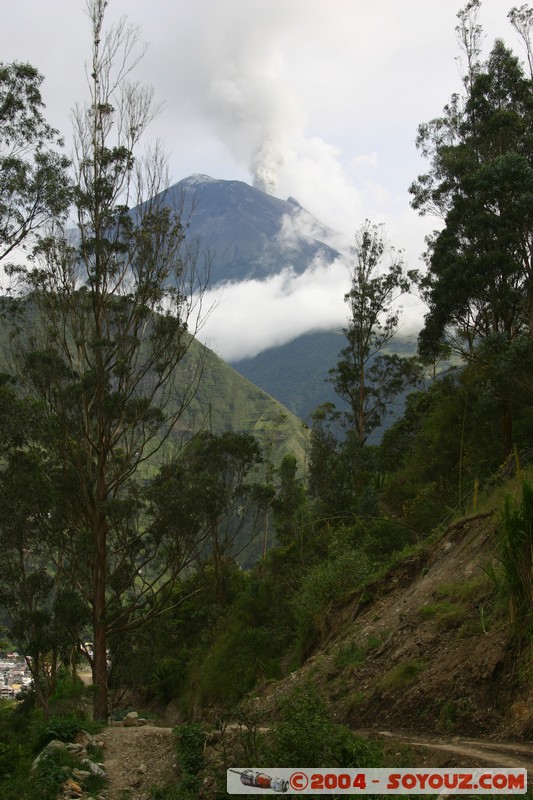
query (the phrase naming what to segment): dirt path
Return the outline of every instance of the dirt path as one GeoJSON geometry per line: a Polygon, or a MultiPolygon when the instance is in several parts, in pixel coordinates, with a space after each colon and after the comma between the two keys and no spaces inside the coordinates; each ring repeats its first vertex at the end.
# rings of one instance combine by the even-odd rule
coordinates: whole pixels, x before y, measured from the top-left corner
{"type": "Polygon", "coordinates": [[[109,800],[150,800],[150,787],[167,785],[175,774],[175,746],[171,728],[147,725],[136,727],[110,726],[97,737],[104,742],[105,766],[109,783],[109,800]]]}
{"type": "Polygon", "coordinates": [[[481,739],[457,737],[443,737],[427,735],[417,735],[409,732],[397,731],[374,731],[366,730],[355,732],[361,735],[372,735],[408,746],[430,766],[463,766],[475,767],[479,766],[527,768],[529,782],[533,781],[533,742],[504,742],[481,739]]]}
{"type": "MultiPolygon", "coordinates": [[[[175,776],[175,744],[171,728],[147,725],[128,728],[120,726],[108,728],[98,736],[104,742],[105,756],[105,765],[109,782],[109,800],[149,800],[151,787],[167,785],[175,776]]],[[[419,735],[406,731],[364,730],[353,731],[360,736],[376,736],[388,742],[388,747],[394,749],[394,745],[410,747],[416,766],[451,767],[522,767],[528,769],[528,783],[533,782],[533,742],[503,742],[472,738],[419,735]]]]}

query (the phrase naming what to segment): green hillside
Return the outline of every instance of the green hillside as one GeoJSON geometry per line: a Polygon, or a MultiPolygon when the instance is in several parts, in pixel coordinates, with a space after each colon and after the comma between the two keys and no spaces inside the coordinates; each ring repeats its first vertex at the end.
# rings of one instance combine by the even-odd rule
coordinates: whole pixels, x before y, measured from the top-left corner
{"type": "MultiPolygon", "coordinates": [[[[329,380],[329,370],[335,366],[339,358],[341,349],[346,346],[346,338],[342,331],[329,330],[307,333],[283,345],[267,349],[254,357],[241,360],[232,364],[239,373],[274,397],[303,420],[309,420],[311,415],[320,404],[333,403],[340,409],[344,408],[343,402],[335,393],[333,386],[329,380]]],[[[408,357],[416,353],[416,335],[395,337],[383,351],[408,357]]],[[[385,428],[400,415],[405,403],[405,396],[398,396],[386,425],[378,429],[372,438],[372,442],[379,441],[385,428]]]]}
{"type": "MultiPolygon", "coordinates": [[[[238,373],[212,352],[195,341],[189,360],[194,358],[200,351],[206,359],[197,394],[182,420],[183,427],[192,430],[210,430],[214,433],[230,431],[254,434],[262,444],[265,453],[277,466],[286,453],[292,453],[300,463],[304,463],[308,439],[307,428],[293,412],[238,373]]],[[[186,362],[181,369],[187,369],[186,362]]]]}
{"type": "MultiPolygon", "coordinates": [[[[308,437],[308,431],[301,419],[275,399],[233,369],[211,351],[195,339],[185,358],[176,366],[175,387],[175,403],[181,402],[180,386],[187,387],[191,382],[191,375],[201,363],[201,375],[195,395],[179,420],[169,441],[154,460],[154,467],[168,458],[170,452],[174,450],[193,433],[208,430],[215,434],[227,431],[252,434],[257,437],[267,458],[277,467],[286,453],[292,453],[303,466],[305,461],[308,437]]],[[[14,354],[8,324],[5,317],[0,325],[0,371],[12,373],[14,369],[14,354]]]]}

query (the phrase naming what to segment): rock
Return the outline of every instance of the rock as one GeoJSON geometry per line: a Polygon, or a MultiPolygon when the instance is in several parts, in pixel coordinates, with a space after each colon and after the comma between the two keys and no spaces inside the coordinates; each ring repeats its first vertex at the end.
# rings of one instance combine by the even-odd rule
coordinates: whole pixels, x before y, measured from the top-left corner
{"type": "Polygon", "coordinates": [[[67,746],[67,750],[73,754],[79,754],[83,752],[84,752],[85,748],[83,744],[79,743],[68,743],[67,746]]]}
{"type": "Polygon", "coordinates": [[[87,759],[83,759],[81,762],[82,766],[84,766],[89,770],[91,774],[96,775],[100,777],[105,777],[105,770],[103,764],[98,764],[87,759]]]}
{"type": "Polygon", "coordinates": [[[86,770],[77,769],[73,769],[72,772],[72,777],[77,781],[83,782],[86,778],[90,777],[91,773],[90,771],[86,770]]]}
{"type": "Polygon", "coordinates": [[[48,753],[55,749],[67,749],[67,745],[63,742],[58,740],[52,740],[44,747],[34,760],[32,764],[31,771],[35,771],[36,768],[42,758],[48,753]]]}
{"type": "Polygon", "coordinates": [[[143,726],[148,724],[148,720],[144,718],[139,718],[138,721],[139,726],[143,726]]]}
{"type": "Polygon", "coordinates": [[[69,797],[78,797],[83,795],[83,791],[80,785],[76,783],[73,779],[69,778],[63,785],[63,790],[67,793],[69,797]]]}
{"type": "Polygon", "coordinates": [[[140,774],[145,774],[147,771],[147,766],[143,763],[141,763],[139,767],[137,769],[137,773],[140,774]]]}
{"type": "Polygon", "coordinates": [[[94,737],[85,730],[80,730],[76,735],[74,741],[75,743],[80,744],[85,747],[90,744],[94,744],[94,737]]]}
{"type": "Polygon", "coordinates": [[[139,725],[139,717],[137,712],[133,711],[128,713],[123,720],[123,727],[135,727],[139,725]]]}

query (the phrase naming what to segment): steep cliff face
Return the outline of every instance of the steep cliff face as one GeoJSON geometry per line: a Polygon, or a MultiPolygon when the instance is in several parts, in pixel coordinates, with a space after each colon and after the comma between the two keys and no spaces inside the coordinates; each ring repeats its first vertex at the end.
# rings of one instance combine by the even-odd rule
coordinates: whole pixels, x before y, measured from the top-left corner
{"type": "Polygon", "coordinates": [[[469,517],[451,526],[438,540],[391,568],[386,574],[333,608],[323,621],[322,644],[306,663],[282,682],[257,693],[253,704],[275,716],[279,697],[294,686],[310,681],[321,686],[331,704],[335,720],[356,728],[407,729],[412,731],[485,736],[528,736],[533,731],[533,710],[528,700],[525,657],[518,651],[509,626],[505,601],[498,598],[489,575],[494,559],[494,547],[499,521],[497,513],[469,517]]]}

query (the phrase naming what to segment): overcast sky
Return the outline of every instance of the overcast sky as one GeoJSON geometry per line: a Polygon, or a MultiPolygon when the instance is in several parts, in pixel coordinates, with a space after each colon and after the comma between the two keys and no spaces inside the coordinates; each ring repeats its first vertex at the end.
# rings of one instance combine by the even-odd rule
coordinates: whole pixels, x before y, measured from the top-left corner
{"type": "MultiPolygon", "coordinates": [[[[108,21],[126,14],[131,22],[139,25],[148,47],[139,76],[153,86],[165,109],[150,130],[153,136],[163,137],[170,155],[170,174],[175,181],[194,173],[253,182],[280,197],[293,196],[316,217],[348,238],[365,218],[384,223],[391,243],[404,250],[410,267],[418,267],[425,236],[436,222],[419,218],[409,207],[408,186],[426,166],[415,150],[417,125],[438,115],[451,94],[461,89],[459,54],[455,31],[457,11],[464,5],[450,0],[193,0],[109,0],[108,21]]],[[[68,144],[71,108],[86,97],[84,67],[90,53],[90,33],[83,0],[3,0],[1,7],[2,61],[30,61],[46,76],[43,91],[49,120],[63,132],[68,144]]],[[[311,286],[292,281],[290,305],[277,283],[270,281],[262,296],[256,285],[226,291],[220,308],[205,329],[211,343],[223,357],[234,358],[284,340],[305,329],[312,315],[317,327],[330,325],[332,316],[343,325],[346,271],[335,269],[329,278],[317,269],[316,295],[311,286]],[[258,329],[258,304],[267,320],[248,352],[242,350],[243,334],[254,324],[258,329]],[[236,320],[230,336],[227,331],[228,314],[236,320]],[[326,302],[325,284],[336,301],[326,302]]],[[[482,0],[481,16],[487,53],[496,37],[501,37],[521,55],[520,44],[506,17],[513,2],[482,0]]]]}

